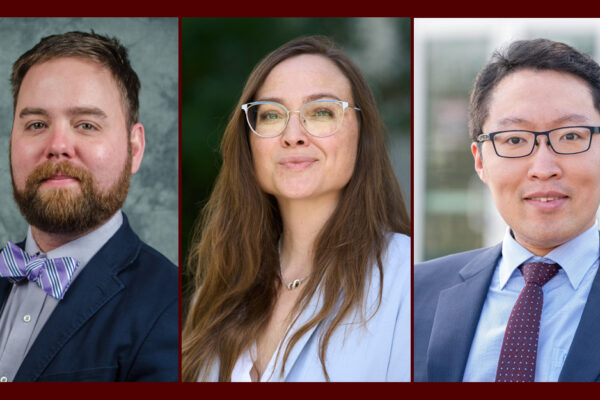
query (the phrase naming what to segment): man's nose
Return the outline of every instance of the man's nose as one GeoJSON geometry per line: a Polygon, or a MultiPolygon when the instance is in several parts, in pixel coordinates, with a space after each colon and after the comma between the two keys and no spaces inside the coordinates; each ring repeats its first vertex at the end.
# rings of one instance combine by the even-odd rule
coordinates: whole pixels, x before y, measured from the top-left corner
{"type": "Polygon", "coordinates": [[[530,166],[528,174],[531,179],[539,179],[544,180],[552,178],[561,177],[562,171],[558,162],[558,156],[551,147],[548,137],[538,136],[533,152],[530,156],[530,166]]]}
{"type": "Polygon", "coordinates": [[[62,123],[52,124],[47,133],[46,158],[51,159],[58,160],[71,158],[74,153],[73,137],[68,125],[68,124],[62,123]]]}

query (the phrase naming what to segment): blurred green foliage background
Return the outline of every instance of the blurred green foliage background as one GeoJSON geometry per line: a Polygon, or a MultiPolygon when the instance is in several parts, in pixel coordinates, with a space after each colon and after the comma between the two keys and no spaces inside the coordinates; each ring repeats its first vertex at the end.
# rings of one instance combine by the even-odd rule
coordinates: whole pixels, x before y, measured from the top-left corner
{"type": "MultiPolygon", "coordinates": [[[[331,37],[355,61],[366,77],[373,91],[383,119],[388,129],[387,146],[398,178],[402,186],[406,200],[410,200],[411,162],[410,158],[411,32],[410,19],[404,18],[182,18],[182,174],[181,225],[184,295],[190,278],[185,267],[193,226],[211,191],[221,161],[218,150],[223,131],[253,67],[267,54],[291,39],[304,35],[321,34],[331,37]]],[[[184,308],[187,303],[184,297],[184,308]]]]}

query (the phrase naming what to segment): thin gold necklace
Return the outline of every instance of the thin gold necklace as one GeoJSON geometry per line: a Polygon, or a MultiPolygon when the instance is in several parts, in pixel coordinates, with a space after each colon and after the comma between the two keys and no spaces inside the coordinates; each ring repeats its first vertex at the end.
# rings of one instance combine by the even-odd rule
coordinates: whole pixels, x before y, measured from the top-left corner
{"type": "Polygon", "coordinates": [[[298,287],[309,275],[299,279],[296,279],[288,283],[285,282],[283,275],[281,259],[281,238],[278,243],[278,247],[280,272],[281,280],[284,285],[288,290],[292,290],[298,287]]]}

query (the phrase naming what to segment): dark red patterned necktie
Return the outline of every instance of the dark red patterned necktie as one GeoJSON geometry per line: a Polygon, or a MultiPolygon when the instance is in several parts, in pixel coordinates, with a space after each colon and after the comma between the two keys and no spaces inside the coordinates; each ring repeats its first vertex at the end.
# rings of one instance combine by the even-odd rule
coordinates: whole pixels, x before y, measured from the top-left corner
{"type": "Polygon", "coordinates": [[[537,262],[523,264],[520,268],[526,284],[522,290],[511,312],[504,336],[497,369],[496,382],[533,382],[535,378],[535,372],[540,321],[543,303],[543,295],[542,286],[555,276],[559,269],[559,265],[537,262]]]}

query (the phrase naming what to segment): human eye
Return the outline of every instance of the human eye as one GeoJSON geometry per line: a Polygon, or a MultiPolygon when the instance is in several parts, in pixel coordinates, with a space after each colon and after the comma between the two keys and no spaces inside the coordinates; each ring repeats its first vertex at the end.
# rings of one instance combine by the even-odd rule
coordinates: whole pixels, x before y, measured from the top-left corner
{"type": "Polygon", "coordinates": [[[313,104],[305,110],[304,115],[309,119],[316,121],[329,121],[335,119],[337,114],[334,103],[317,102],[313,104]]]}
{"type": "Polygon", "coordinates": [[[285,118],[283,114],[283,110],[273,107],[268,107],[262,106],[258,111],[258,121],[264,123],[272,123],[277,122],[285,118]]]}
{"type": "Polygon", "coordinates": [[[75,128],[76,129],[81,132],[88,133],[92,133],[100,130],[98,125],[96,123],[88,121],[82,121],[74,124],[75,128]]]}
{"type": "Polygon", "coordinates": [[[527,144],[531,138],[531,134],[527,132],[521,132],[518,131],[514,132],[504,132],[494,135],[494,141],[498,144],[506,146],[519,146],[527,144]]]}
{"type": "Polygon", "coordinates": [[[522,137],[512,136],[513,137],[509,137],[506,142],[509,144],[516,145],[523,143],[523,141],[524,141],[522,137]]]}
{"type": "Polygon", "coordinates": [[[569,141],[569,142],[581,140],[586,139],[587,138],[583,136],[586,136],[585,132],[579,130],[575,130],[571,129],[572,130],[566,130],[560,133],[559,140],[562,141],[569,141]]]}
{"type": "Polygon", "coordinates": [[[267,111],[269,112],[265,112],[260,115],[261,120],[271,121],[279,119],[281,117],[279,113],[271,111],[267,111]]]}
{"type": "Polygon", "coordinates": [[[78,125],[82,130],[89,131],[95,130],[97,128],[92,124],[87,122],[83,122],[78,125]]]}
{"type": "Polygon", "coordinates": [[[46,123],[40,121],[36,121],[27,124],[26,127],[27,130],[36,131],[42,130],[43,129],[47,127],[46,123]]]}
{"type": "Polygon", "coordinates": [[[326,119],[335,117],[334,116],[334,112],[331,110],[327,108],[323,107],[314,111],[313,115],[316,117],[326,119]]]}

